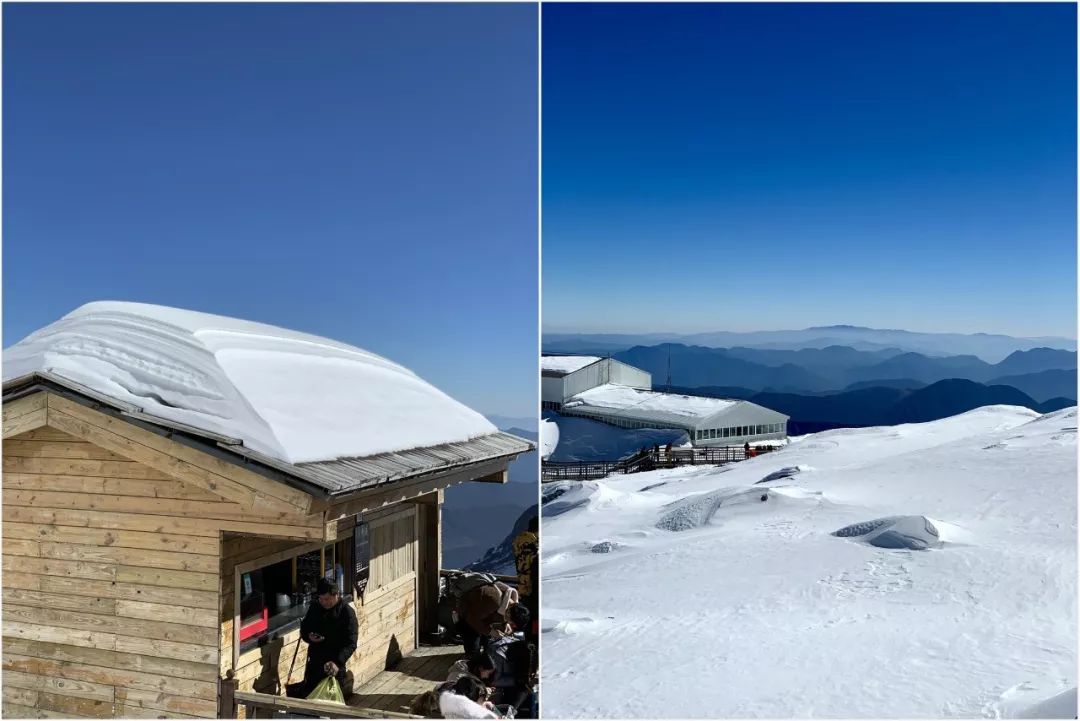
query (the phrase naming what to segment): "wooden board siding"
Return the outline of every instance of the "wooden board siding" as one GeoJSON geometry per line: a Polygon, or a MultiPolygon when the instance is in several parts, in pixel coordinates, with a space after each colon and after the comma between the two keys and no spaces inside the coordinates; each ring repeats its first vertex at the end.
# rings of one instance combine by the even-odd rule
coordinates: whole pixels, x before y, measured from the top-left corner
{"type": "MultiPolygon", "coordinates": [[[[415,507],[403,504],[386,508],[364,515],[371,528],[371,579],[363,598],[353,603],[359,625],[358,648],[348,666],[356,685],[366,682],[385,669],[388,663],[416,648],[415,620],[416,598],[416,542],[415,507]]],[[[235,668],[240,690],[283,694],[285,685],[302,680],[306,658],[306,644],[299,640],[299,629],[293,629],[263,646],[243,653],[235,668]]],[[[290,544],[263,539],[225,537],[223,544],[221,579],[221,669],[223,673],[232,666],[233,587],[237,565],[290,550],[290,544]]],[[[293,542],[291,550],[303,549],[307,544],[293,542]]]]}
{"type": "Polygon", "coordinates": [[[215,612],[219,555],[217,536],[189,537],[126,519],[149,511],[162,521],[185,514],[184,503],[209,504],[221,510],[232,504],[206,491],[70,435],[37,428],[4,441],[3,448],[3,713],[10,716],[95,718],[129,716],[160,717],[216,717],[218,632],[215,612]],[[110,528],[88,527],[90,509],[108,516],[110,528]]]}
{"type": "MultiPolygon", "coordinates": [[[[235,667],[241,688],[277,692],[302,677],[306,654],[297,629],[233,662],[233,586],[237,567],[289,550],[349,537],[356,522],[342,506],[329,511],[322,500],[117,417],[48,391],[4,403],[2,538],[3,715],[34,718],[216,718],[219,680],[224,672],[235,667]]],[[[358,649],[349,665],[357,686],[371,679],[417,646],[417,590],[420,561],[419,522],[427,534],[439,534],[438,491],[447,480],[430,478],[365,493],[348,501],[370,526],[370,579],[364,597],[354,603],[360,627],[358,649]],[[418,513],[416,503],[435,502],[434,513],[418,513]]],[[[422,572],[437,579],[438,555],[424,561],[422,572]]]]}
{"type": "Polygon", "coordinates": [[[322,513],[307,514],[301,509],[311,498],[238,467],[234,474],[225,462],[53,394],[39,393],[4,405],[3,478],[3,679],[3,715],[15,717],[47,718],[158,717],[216,717],[221,648],[220,607],[221,538],[224,530],[288,537],[284,542],[259,539],[258,544],[293,544],[322,536],[326,524],[322,513]],[[41,413],[46,426],[26,419],[41,413]]]}

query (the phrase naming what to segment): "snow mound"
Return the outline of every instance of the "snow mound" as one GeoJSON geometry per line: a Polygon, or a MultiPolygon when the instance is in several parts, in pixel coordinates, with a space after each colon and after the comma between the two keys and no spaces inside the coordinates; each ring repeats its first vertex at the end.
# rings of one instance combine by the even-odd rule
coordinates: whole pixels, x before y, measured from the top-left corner
{"type": "Polygon", "coordinates": [[[544,516],[552,517],[577,509],[593,512],[628,510],[641,506],[643,502],[637,494],[612,487],[601,481],[561,481],[543,484],[541,503],[544,516]]]}
{"type": "Polygon", "coordinates": [[[459,403],[403,367],[368,351],[329,339],[242,320],[154,305],[118,302],[88,303],[4,351],[3,374],[4,381],[44,370],[139,408],[145,413],[242,440],[248,448],[293,464],[363,456],[464,441],[493,433],[498,430],[480,414],[459,403]]]}
{"type": "Polygon", "coordinates": [[[1014,718],[1029,719],[1076,719],[1078,712],[1078,689],[1074,687],[1057,695],[1021,710],[1016,714],[1014,718]]]}
{"type": "Polygon", "coordinates": [[[810,467],[797,465],[782,468],[770,473],[760,480],[755,483],[759,484],[766,483],[773,481],[791,478],[800,473],[808,471],[810,467]]]}
{"type": "Polygon", "coordinates": [[[670,509],[656,522],[656,527],[662,530],[681,532],[699,528],[709,523],[721,505],[732,506],[767,502],[770,498],[769,490],[748,490],[727,488],[711,493],[702,494],[671,504],[670,509]]]}
{"type": "Polygon", "coordinates": [[[891,516],[853,524],[835,531],[832,535],[839,537],[856,538],[875,547],[891,549],[925,550],[942,545],[939,530],[926,516],[891,516]]]}
{"type": "Polygon", "coordinates": [[[542,419],[540,426],[540,434],[541,456],[543,460],[548,460],[559,444],[560,431],[558,425],[553,421],[546,419],[542,419]]]}

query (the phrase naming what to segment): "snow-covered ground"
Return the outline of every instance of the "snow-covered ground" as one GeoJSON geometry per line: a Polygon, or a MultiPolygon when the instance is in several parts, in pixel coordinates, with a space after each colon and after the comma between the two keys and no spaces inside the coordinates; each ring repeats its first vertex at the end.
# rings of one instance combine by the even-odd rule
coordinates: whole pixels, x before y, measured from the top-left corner
{"type": "Polygon", "coordinates": [[[458,402],[403,367],[377,355],[337,341],[262,324],[202,313],[140,303],[98,302],[84,305],[4,351],[3,376],[5,381],[38,371],[49,371],[156,416],[239,439],[255,450],[290,463],[362,456],[468,440],[498,431],[485,417],[458,402]]]}
{"type": "Polygon", "coordinates": [[[993,406],[927,424],[831,431],[798,438],[781,451],[724,467],[691,467],[544,486],[542,579],[544,715],[552,717],[767,717],[1019,717],[1076,715],[1077,655],[1076,408],[1041,416],[1024,408],[993,406]],[[877,540],[917,538],[916,550],[877,540]],[[834,531],[882,518],[884,523],[834,531]]]}

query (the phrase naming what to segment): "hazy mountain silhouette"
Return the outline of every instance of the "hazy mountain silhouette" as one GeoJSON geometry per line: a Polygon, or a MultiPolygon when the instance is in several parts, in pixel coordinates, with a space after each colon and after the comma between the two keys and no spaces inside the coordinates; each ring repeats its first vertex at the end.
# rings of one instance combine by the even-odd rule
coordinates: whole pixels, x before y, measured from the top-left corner
{"type": "Polygon", "coordinates": [[[849,374],[852,382],[888,379],[914,379],[927,384],[949,378],[962,378],[981,381],[989,378],[994,373],[994,367],[974,355],[963,355],[943,357],[930,357],[917,353],[903,353],[874,365],[852,370],[849,374]]]}
{"type": "MultiPolygon", "coordinates": [[[[549,351],[614,353],[640,345],[652,345],[668,342],[716,348],[742,347],[768,349],[824,348],[833,345],[845,346],[859,350],[898,349],[930,356],[959,355],[974,355],[988,363],[998,363],[1015,351],[1023,351],[1045,347],[1074,351],[1078,348],[1076,339],[1057,337],[1024,338],[993,334],[925,333],[894,329],[877,329],[845,325],[837,325],[794,330],[739,332],[722,331],[690,334],[658,333],[624,334],[544,333],[543,348],[549,351]]],[[[1018,373],[1010,369],[1007,373],[1018,373]]]]}
{"type": "MultiPolygon", "coordinates": [[[[538,477],[538,456],[536,450],[517,457],[508,467],[508,484],[465,483],[446,489],[442,515],[444,527],[443,563],[446,568],[461,568],[477,560],[491,547],[500,543],[523,510],[536,503],[538,477]]],[[[539,434],[517,427],[500,429],[535,442],[539,434]]]]}
{"type": "Polygon", "coordinates": [[[1049,348],[1036,348],[1031,350],[1014,352],[995,366],[999,375],[1017,375],[1037,373],[1048,370],[1068,369],[1077,370],[1077,353],[1073,351],[1062,350],[1049,348]]]}
{"type": "MultiPolygon", "coordinates": [[[[914,388],[957,377],[985,384],[998,378],[1055,370],[1076,370],[1076,352],[1043,348],[1013,353],[998,364],[990,364],[973,355],[934,356],[888,349],[862,351],[840,345],[818,349],[774,350],[737,347],[728,349],[665,343],[652,346],[636,346],[612,355],[616,359],[651,372],[655,388],[665,387],[670,371],[671,385],[685,387],[723,386],[808,395],[873,387],[914,388]],[[1023,371],[1017,374],[1009,373],[1010,369],[1023,371]]],[[[1051,374],[1043,378],[1025,380],[1041,399],[1057,396],[1070,397],[1075,394],[1065,375],[1051,374]]]]}
{"type": "Polygon", "coordinates": [[[825,390],[833,385],[830,381],[804,368],[790,363],[778,366],[768,366],[731,356],[726,349],[717,349],[676,344],[663,344],[654,346],[637,346],[615,354],[614,358],[652,373],[654,387],[666,384],[669,366],[672,384],[690,386],[714,384],[721,379],[738,379],[738,385],[757,389],[764,388],[825,390]]]}
{"type": "Polygon", "coordinates": [[[986,385],[963,379],[948,379],[917,389],[873,387],[822,395],[806,395],[768,392],[734,395],[723,392],[729,389],[709,387],[675,389],[682,392],[720,397],[741,398],[790,415],[789,433],[800,434],[839,427],[857,427],[895,424],[940,419],[987,405],[1005,404],[1022,406],[1043,413],[1074,405],[1075,399],[1057,398],[1041,403],[1012,386],[986,385]]]}
{"type": "Polygon", "coordinates": [[[498,544],[488,548],[481,557],[467,566],[468,570],[482,571],[499,574],[516,575],[516,567],[513,552],[513,539],[528,527],[529,520],[537,516],[538,510],[534,495],[534,504],[523,511],[518,517],[511,530],[498,544]]]}
{"type": "Polygon", "coordinates": [[[929,384],[924,382],[908,378],[898,378],[894,379],[878,379],[853,383],[844,388],[845,391],[851,391],[874,387],[898,388],[903,389],[912,390],[924,387],[929,384]]]}
{"type": "Polygon", "coordinates": [[[1022,375],[1004,376],[990,380],[989,384],[1011,386],[1033,397],[1036,401],[1043,402],[1056,397],[1073,398],[1077,395],[1077,370],[1050,369],[1022,375]]]}
{"type": "Polygon", "coordinates": [[[986,385],[963,379],[947,379],[912,392],[896,404],[891,410],[894,423],[924,422],[952,416],[983,406],[1000,404],[1022,406],[1041,412],[1041,406],[1029,396],[1011,386],[986,385]]]}

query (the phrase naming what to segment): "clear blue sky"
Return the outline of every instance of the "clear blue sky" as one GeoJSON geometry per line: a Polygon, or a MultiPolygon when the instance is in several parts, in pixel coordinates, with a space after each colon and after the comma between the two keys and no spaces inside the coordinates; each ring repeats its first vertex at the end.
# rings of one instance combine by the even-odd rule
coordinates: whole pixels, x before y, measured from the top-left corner
{"type": "Polygon", "coordinates": [[[777,329],[841,323],[916,330],[1076,336],[1076,9],[1074,4],[767,4],[545,5],[543,12],[543,309],[545,331],[681,331],[777,329]]]}
{"type": "Polygon", "coordinates": [[[213,4],[4,4],[3,339],[5,347],[88,300],[109,299],[151,302],[252,319],[332,337],[389,356],[484,414],[534,415],[537,400],[537,10],[535,5],[213,4]]]}

